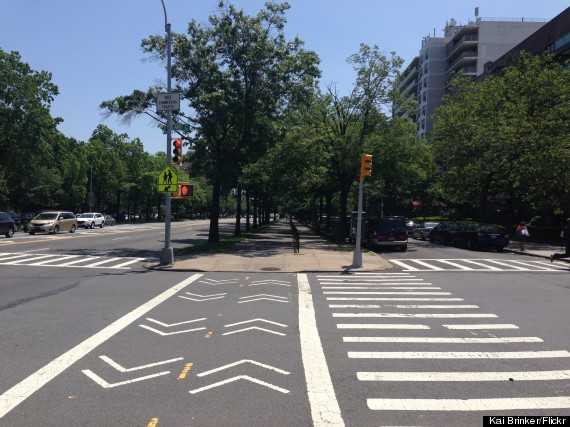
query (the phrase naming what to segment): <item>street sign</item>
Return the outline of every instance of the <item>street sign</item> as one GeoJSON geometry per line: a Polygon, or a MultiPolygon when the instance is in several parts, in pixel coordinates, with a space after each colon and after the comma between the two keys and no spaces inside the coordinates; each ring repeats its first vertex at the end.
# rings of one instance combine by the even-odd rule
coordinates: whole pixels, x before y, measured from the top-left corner
{"type": "Polygon", "coordinates": [[[167,166],[160,173],[157,178],[157,192],[165,192],[176,193],[178,190],[178,177],[175,171],[171,167],[167,166]]]}
{"type": "Polygon", "coordinates": [[[172,125],[172,129],[175,131],[190,131],[191,129],[191,128],[190,124],[173,123],[172,125]]]}
{"type": "Polygon", "coordinates": [[[180,94],[177,92],[173,92],[171,93],[165,93],[157,94],[156,100],[157,112],[166,111],[180,111],[180,94]]]}

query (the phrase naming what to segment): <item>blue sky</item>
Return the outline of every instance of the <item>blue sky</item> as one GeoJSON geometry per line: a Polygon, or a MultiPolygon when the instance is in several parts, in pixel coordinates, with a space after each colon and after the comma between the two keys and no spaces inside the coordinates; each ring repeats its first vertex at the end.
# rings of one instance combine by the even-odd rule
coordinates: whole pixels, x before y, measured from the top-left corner
{"type": "MultiPolygon", "coordinates": [[[[116,132],[128,134],[130,138],[140,138],[148,152],[166,151],[166,137],[147,117],[140,118],[128,126],[120,124],[116,116],[104,119],[99,106],[102,101],[129,94],[135,89],[145,90],[156,82],[167,80],[164,64],[146,61],[139,44],[142,39],[152,34],[164,34],[164,16],[161,0],[0,0],[0,48],[5,51],[18,51],[32,69],[50,71],[60,93],[52,104],[52,115],[62,117],[65,121],[58,128],[67,136],[87,141],[98,124],[105,124],[116,132]]],[[[462,25],[474,19],[474,9],[479,6],[479,17],[552,19],[568,7],[568,0],[479,0],[471,2],[464,0],[409,0],[405,1],[371,0],[290,0],[291,9],[287,13],[286,33],[291,38],[297,35],[305,41],[307,49],[314,50],[321,58],[322,86],[335,83],[341,95],[347,94],[354,80],[353,68],[345,62],[348,56],[358,51],[360,43],[379,46],[387,55],[393,50],[408,63],[420,50],[422,37],[429,35],[441,37],[443,27],[452,17],[462,25]]],[[[218,0],[164,0],[173,32],[185,32],[190,19],[205,23],[208,16],[215,12],[218,0]]],[[[263,6],[263,0],[233,0],[233,5],[255,15],[263,6]]]]}

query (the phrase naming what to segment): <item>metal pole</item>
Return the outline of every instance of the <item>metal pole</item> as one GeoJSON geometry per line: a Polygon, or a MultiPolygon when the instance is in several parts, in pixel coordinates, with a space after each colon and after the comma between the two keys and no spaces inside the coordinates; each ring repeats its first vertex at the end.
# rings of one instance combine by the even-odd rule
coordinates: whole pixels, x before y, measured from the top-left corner
{"type": "Polygon", "coordinates": [[[356,244],[354,253],[353,258],[352,267],[358,268],[362,266],[361,240],[362,228],[362,215],[363,193],[363,179],[361,178],[359,185],[358,206],[357,221],[356,244]]]}
{"type": "Polygon", "coordinates": [[[92,164],[90,164],[90,184],[89,203],[89,211],[92,212],[93,212],[92,208],[93,196],[92,186],[93,182],[93,177],[92,164]]]}
{"type": "MultiPolygon", "coordinates": [[[[166,191],[165,196],[165,246],[161,252],[160,261],[162,265],[172,264],[174,260],[173,251],[171,247],[171,193],[166,191]]],[[[167,92],[171,93],[171,27],[167,19],[166,6],[165,8],[164,0],[161,0],[163,6],[165,21],[165,29],[167,36],[167,92]]],[[[167,131],[166,154],[166,166],[170,165],[171,161],[171,152],[170,148],[171,144],[172,120],[171,110],[167,111],[167,131]]]]}

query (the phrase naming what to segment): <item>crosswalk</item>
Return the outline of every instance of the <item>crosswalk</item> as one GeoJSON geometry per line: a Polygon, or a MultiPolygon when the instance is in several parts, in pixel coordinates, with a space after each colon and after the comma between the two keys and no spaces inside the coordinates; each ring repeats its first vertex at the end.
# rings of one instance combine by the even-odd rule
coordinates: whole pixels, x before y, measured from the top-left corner
{"type": "Polygon", "coordinates": [[[526,260],[522,261],[518,260],[500,259],[390,259],[389,261],[399,267],[405,272],[486,272],[555,272],[559,272],[563,270],[568,270],[568,264],[561,262],[557,262],[551,263],[545,260],[526,260]]]}
{"type": "MultiPolygon", "coordinates": [[[[330,315],[342,337],[349,366],[355,366],[357,381],[369,385],[362,390],[368,409],[380,413],[395,413],[412,423],[429,414],[436,417],[440,414],[459,417],[467,411],[532,411],[548,409],[570,409],[570,351],[558,348],[550,348],[541,337],[526,336],[517,325],[506,322],[494,313],[482,313],[479,307],[407,272],[388,272],[384,273],[358,273],[347,275],[317,275],[318,284],[330,311],[330,315]],[[550,387],[532,385],[552,382],[550,387]]],[[[406,264],[407,268],[412,268],[413,264],[406,264]]]]}
{"type": "Polygon", "coordinates": [[[66,254],[46,254],[25,252],[21,253],[0,253],[0,265],[21,265],[43,267],[89,268],[112,269],[130,269],[134,264],[145,261],[152,261],[147,258],[123,257],[93,256],[66,254]]]}

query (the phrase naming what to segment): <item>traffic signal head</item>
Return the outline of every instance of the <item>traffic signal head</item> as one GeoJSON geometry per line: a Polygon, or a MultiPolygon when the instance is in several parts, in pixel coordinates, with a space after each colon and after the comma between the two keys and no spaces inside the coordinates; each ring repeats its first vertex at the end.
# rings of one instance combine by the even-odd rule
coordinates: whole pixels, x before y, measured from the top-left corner
{"type": "Polygon", "coordinates": [[[180,164],[182,161],[182,142],[178,139],[176,139],[172,142],[173,146],[172,159],[172,163],[176,164],[180,164]]]}
{"type": "Polygon", "coordinates": [[[367,176],[371,176],[372,166],[372,155],[363,153],[362,152],[361,159],[360,180],[363,181],[364,177],[367,176]]]}
{"type": "Polygon", "coordinates": [[[179,197],[185,198],[188,197],[192,197],[193,195],[193,190],[194,188],[192,184],[184,183],[179,183],[179,197]]]}

